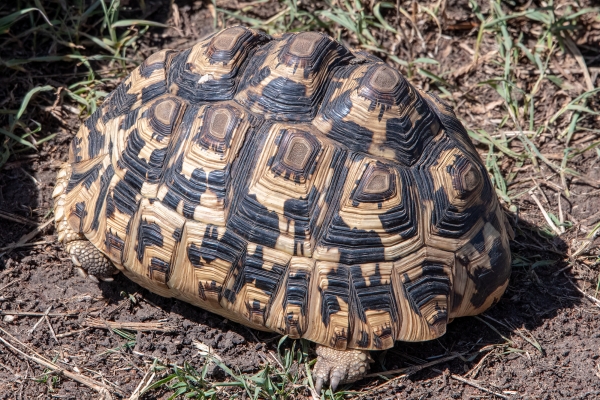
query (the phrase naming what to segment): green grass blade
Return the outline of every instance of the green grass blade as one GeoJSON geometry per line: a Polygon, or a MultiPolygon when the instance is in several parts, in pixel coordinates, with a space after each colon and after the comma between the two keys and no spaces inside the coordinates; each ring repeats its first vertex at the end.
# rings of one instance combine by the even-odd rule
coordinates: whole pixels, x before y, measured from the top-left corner
{"type": "Polygon", "coordinates": [[[15,126],[17,122],[21,117],[25,111],[32,97],[37,93],[45,91],[51,91],[55,88],[49,85],[40,87],[36,87],[30,90],[24,97],[21,103],[21,105],[15,117],[13,124],[11,126],[10,130],[13,131],[15,126]]]}
{"type": "Polygon", "coordinates": [[[0,128],[0,133],[7,136],[8,137],[21,144],[22,145],[26,146],[35,150],[36,148],[33,144],[18,136],[4,129],[0,128]]]}
{"type": "Polygon", "coordinates": [[[166,28],[170,28],[171,26],[161,23],[153,21],[145,20],[121,20],[116,22],[111,25],[112,28],[121,27],[126,27],[142,25],[145,26],[157,27],[166,28]]]}
{"type": "Polygon", "coordinates": [[[18,20],[25,15],[34,11],[38,11],[50,26],[52,24],[42,10],[33,7],[17,11],[4,17],[0,18],[0,34],[4,34],[8,32],[11,26],[18,20]]]}

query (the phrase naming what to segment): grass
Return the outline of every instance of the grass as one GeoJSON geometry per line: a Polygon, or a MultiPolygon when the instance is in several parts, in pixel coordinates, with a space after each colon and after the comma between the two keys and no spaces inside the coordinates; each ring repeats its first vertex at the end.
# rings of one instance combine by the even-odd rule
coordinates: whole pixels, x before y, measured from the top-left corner
{"type": "MultiPolygon", "coordinates": [[[[600,162],[599,89],[595,87],[586,63],[598,59],[600,52],[582,54],[575,41],[585,19],[600,21],[599,10],[550,1],[540,8],[521,9],[507,1],[470,1],[473,29],[456,35],[470,53],[466,62],[458,66],[444,64],[444,45],[452,31],[445,15],[445,1],[425,2],[399,2],[344,0],[325,0],[320,8],[295,0],[239,2],[240,8],[225,8],[214,2],[217,28],[238,22],[274,34],[318,29],[353,47],[371,51],[398,68],[415,85],[438,93],[455,107],[471,138],[477,143],[500,199],[513,214],[519,240],[513,248],[513,268],[523,281],[538,282],[537,272],[568,256],[555,240],[576,237],[577,222],[562,211],[559,201],[573,201],[573,184],[585,184],[598,189],[600,183],[581,172],[582,164],[600,162]],[[580,69],[576,80],[563,66],[564,60],[575,60],[572,69],[580,69]],[[524,211],[536,225],[519,223],[524,211]],[[531,201],[533,195],[542,199],[539,203],[531,201]],[[270,15],[259,12],[269,6],[270,15]]],[[[20,2],[17,10],[0,4],[0,68],[17,80],[14,86],[3,90],[0,111],[0,167],[10,160],[38,150],[56,134],[56,122],[47,116],[62,104],[72,107],[81,118],[93,112],[115,83],[139,61],[135,54],[150,27],[165,28],[164,23],[123,17],[124,13],[144,15],[146,4],[142,1],[128,11],[117,0],[58,2],[35,0],[20,2]],[[41,62],[61,77],[60,85],[32,75],[41,62]],[[16,43],[22,50],[13,55],[16,43]]],[[[179,366],[155,360],[151,368],[158,378],[144,389],[145,393],[166,392],[173,398],[219,398],[244,395],[250,398],[296,398],[308,394],[314,386],[307,342],[282,339],[277,349],[254,374],[243,374],[206,351],[200,368],[187,364],[179,366]],[[225,372],[222,380],[207,377],[214,367],[225,372]]],[[[530,331],[504,322],[478,316],[476,320],[499,334],[501,350],[496,357],[523,351],[514,340],[515,334],[542,355],[546,351],[530,331]]],[[[590,254],[590,244],[600,233],[600,223],[594,223],[585,234],[586,243],[572,249],[570,261],[575,268],[585,260],[597,273],[589,294],[600,299],[599,257],[590,254]]],[[[124,343],[109,352],[130,352],[135,345],[135,334],[114,330],[124,343]]],[[[340,399],[357,393],[340,391],[321,394],[324,399],[340,399]]],[[[511,287],[508,296],[522,289],[511,287]]],[[[55,385],[54,376],[48,384],[55,385]]]]}
{"type": "MultiPolygon", "coordinates": [[[[307,391],[314,391],[314,383],[312,379],[308,353],[309,343],[303,340],[293,341],[290,347],[281,348],[287,337],[282,337],[279,342],[277,354],[271,353],[271,360],[265,363],[256,374],[245,374],[235,371],[218,358],[204,351],[198,352],[206,359],[199,371],[187,363],[182,367],[173,365],[169,366],[155,364],[153,368],[157,373],[169,373],[148,387],[141,393],[146,393],[159,388],[167,388],[172,393],[169,399],[180,397],[199,399],[213,399],[225,396],[231,398],[239,396],[241,390],[249,399],[283,399],[296,398],[302,395],[307,391]],[[227,379],[217,383],[212,379],[207,379],[207,375],[213,364],[226,374],[227,379]],[[233,388],[238,390],[228,391],[233,388]]],[[[357,393],[342,390],[335,393],[328,390],[323,393],[323,399],[341,399],[348,395],[352,395],[357,393]]]]}
{"type": "Polygon", "coordinates": [[[11,155],[37,150],[40,144],[51,139],[55,134],[49,134],[37,119],[37,108],[55,107],[65,101],[75,104],[80,115],[85,116],[94,112],[100,100],[108,94],[103,88],[107,79],[98,76],[107,74],[109,68],[113,78],[125,77],[135,60],[128,56],[134,53],[138,42],[150,27],[166,27],[166,25],[152,21],[120,18],[120,4],[118,0],[102,1],[89,1],[79,0],[67,3],[34,0],[21,2],[17,11],[11,10],[10,2],[0,6],[0,68],[8,74],[18,77],[30,77],[29,68],[34,69],[36,64],[55,65],[69,83],[63,86],[35,84],[33,77],[26,82],[18,82],[15,88],[2,94],[5,100],[0,111],[0,167],[6,163],[11,155]],[[10,52],[16,44],[23,50],[17,54],[10,52]],[[75,72],[65,72],[70,63],[75,72]]]}

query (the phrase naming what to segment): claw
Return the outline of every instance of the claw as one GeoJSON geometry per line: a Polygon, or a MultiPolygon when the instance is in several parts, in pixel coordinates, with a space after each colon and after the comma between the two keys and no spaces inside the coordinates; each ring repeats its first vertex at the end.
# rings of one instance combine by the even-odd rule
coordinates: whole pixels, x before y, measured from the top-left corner
{"type": "Polygon", "coordinates": [[[332,392],[335,392],[341,380],[339,374],[334,372],[334,373],[330,378],[330,385],[332,392]]]}
{"type": "Polygon", "coordinates": [[[81,267],[82,266],[81,261],[80,263],[78,259],[75,255],[71,255],[71,259],[74,265],[78,267],[81,267]]]}
{"type": "Polygon", "coordinates": [[[315,389],[316,391],[320,396],[322,388],[324,382],[323,378],[319,377],[316,380],[315,385],[315,389]]]}
{"type": "Polygon", "coordinates": [[[87,272],[82,268],[78,266],[76,266],[75,269],[78,275],[79,275],[83,278],[87,278],[88,276],[87,272]]]}
{"type": "Polygon", "coordinates": [[[320,394],[323,384],[329,382],[332,391],[334,392],[340,384],[349,383],[359,380],[365,375],[369,367],[369,363],[373,361],[367,351],[350,349],[342,350],[337,350],[326,346],[318,345],[316,351],[318,358],[313,370],[313,375],[315,378],[315,390],[320,394]]]}
{"type": "Polygon", "coordinates": [[[99,277],[97,278],[105,282],[113,282],[114,280],[114,278],[110,277],[99,277]]]}
{"type": "Polygon", "coordinates": [[[96,276],[92,275],[88,275],[88,278],[92,281],[96,283],[99,283],[99,280],[96,276]]]}

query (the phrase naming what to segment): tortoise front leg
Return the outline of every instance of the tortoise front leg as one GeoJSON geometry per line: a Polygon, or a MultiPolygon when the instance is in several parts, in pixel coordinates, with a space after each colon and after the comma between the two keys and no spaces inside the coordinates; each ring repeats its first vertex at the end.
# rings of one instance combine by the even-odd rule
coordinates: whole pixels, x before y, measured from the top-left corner
{"type": "Polygon", "coordinates": [[[90,242],[86,239],[68,242],[66,245],[66,250],[71,256],[72,261],[80,274],[93,280],[113,281],[112,276],[120,271],[113,266],[111,261],[90,242]]]}
{"type": "Polygon", "coordinates": [[[364,377],[369,368],[369,364],[373,361],[368,351],[351,349],[345,350],[338,350],[322,345],[317,345],[316,350],[318,357],[313,372],[315,379],[315,390],[320,394],[323,384],[329,382],[333,392],[340,383],[350,383],[359,380],[364,377]]]}

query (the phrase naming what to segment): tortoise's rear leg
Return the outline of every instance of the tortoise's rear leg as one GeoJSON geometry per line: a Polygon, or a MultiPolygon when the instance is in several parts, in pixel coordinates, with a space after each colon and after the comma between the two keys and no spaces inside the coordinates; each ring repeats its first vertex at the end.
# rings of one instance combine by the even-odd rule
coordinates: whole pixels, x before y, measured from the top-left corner
{"type": "Polygon", "coordinates": [[[323,383],[330,382],[331,390],[335,391],[337,387],[340,383],[349,383],[359,380],[364,377],[369,368],[369,364],[373,361],[368,351],[351,349],[343,350],[338,350],[322,345],[317,345],[316,350],[318,357],[313,372],[315,379],[315,390],[320,394],[323,383]]]}
{"type": "Polygon", "coordinates": [[[58,174],[56,186],[53,195],[55,203],[54,213],[55,217],[55,223],[58,234],[58,240],[64,244],[66,251],[70,254],[71,259],[79,274],[85,277],[89,277],[93,280],[98,281],[98,279],[106,281],[113,281],[112,276],[120,271],[113,266],[111,261],[101,252],[82,234],[76,231],[69,225],[66,215],[65,203],[66,189],[70,172],[70,166],[65,164],[58,174]]]}

